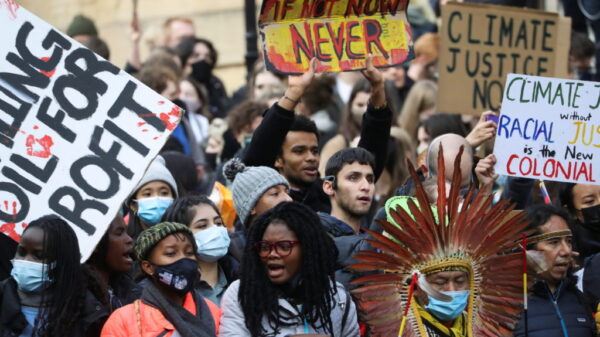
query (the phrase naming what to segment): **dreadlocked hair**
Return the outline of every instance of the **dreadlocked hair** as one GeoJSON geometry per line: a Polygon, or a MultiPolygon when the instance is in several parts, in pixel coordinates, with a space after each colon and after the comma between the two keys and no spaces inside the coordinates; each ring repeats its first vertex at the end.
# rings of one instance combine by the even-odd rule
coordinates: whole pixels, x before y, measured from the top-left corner
{"type": "Polygon", "coordinates": [[[265,231],[270,224],[285,224],[297,237],[302,249],[302,262],[298,272],[300,278],[298,295],[303,301],[301,314],[313,327],[323,329],[331,335],[334,331],[330,315],[332,309],[333,295],[337,293],[334,276],[336,260],[338,252],[333,240],[329,237],[323,229],[316,213],[304,205],[293,202],[284,202],[257,217],[249,229],[244,257],[241,264],[241,272],[240,285],[238,297],[245,317],[245,323],[252,336],[265,336],[266,330],[262,325],[262,318],[267,317],[270,326],[277,334],[280,326],[284,324],[280,318],[278,299],[280,292],[268,277],[261,259],[255,249],[255,243],[261,241],[265,231]]]}
{"type": "Polygon", "coordinates": [[[214,203],[214,202],[204,195],[189,195],[184,197],[176,199],[166,210],[162,217],[161,222],[175,222],[183,224],[189,227],[196,214],[196,210],[195,207],[199,205],[210,205],[220,218],[221,214],[218,208],[214,203]]]}
{"type": "Polygon", "coordinates": [[[52,282],[42,295],[42,302],[46,304],[38,317],[45,317],[42,322],[36,319],[34,336],[69,336],[82,315],[86,292],[86,274],[80,263],[80,251],[77,238],[72,228],[62,219],[55,215],[47,215],[33,221],[26,227],[25,232],[34,228],[40,228],[43,232],[43,250],[46,264],[52,266],[47,273],[52,282]]]}

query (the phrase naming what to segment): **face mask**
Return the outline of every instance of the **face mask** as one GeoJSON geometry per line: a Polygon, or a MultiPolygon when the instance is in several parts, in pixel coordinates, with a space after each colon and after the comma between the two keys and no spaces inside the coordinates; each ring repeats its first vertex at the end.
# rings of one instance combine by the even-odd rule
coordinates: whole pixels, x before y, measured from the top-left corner
{"type": "Polygon", "coordinates": [[[230,244],[230,240],[226,227],[214,225],[213,226],[194,235],[198,248],[198,253],[201,260],[208,262],[214,262],[226,255],[230,244]]]}
{"type": "Polygon", "coordinates": [[[41,263],[17,259],[12,260],[13,268],[11,272],[11,275],[18,285],[19,288],[24,291],[29,292],[35,291],[43,289],[46,284],[49,283],[48,270],[48,265],[41,263]]]}
{"type": "Polygon", "coordinates": [[[204,60],[203,60],[192,64],[192,77],[198,81],[199,82],[204,84],[208,83],[211,77],[211,76],[213,65],[209,63],[204,60]]]}
{"type": "Polygon", "coordinates": [[[418,156],[419,154],[423,153],[422,152],[427,150],[429,145],[427,144],[423,144],[418,146],[416,151],[418,156]]]}
{"type": "Polygon", "coordinates": [[[196,100],[182,100],[186,108],[187,112],[192,113],[198,113],[196,112],[200,109],[200,105],[198,101],[196,100]]]}
{"type": "Polygon", "coordinates": [[[150,198],[137,199],[138,209],[138,215],[144,222],[146,224],[150,226],[156,225],[160,220],[166,210],[173,202],[173,198],[169,197],[150,197],[150,198]]]}
{"type": "Polygon", "coordinates": [[[167,265],[155,265],[155,273],[153,276],[156,280],[168,286],[178,293],[181,294],[185,294],[191,290],[194,282],[200,278],[197,262],[189,258],[183,258],[175,262],[167,265]]]}
{"type": "Polygon", "coordinates": [[[185,110],[186,106],[185,102],[177,98],[176,98],[171,101],[171,102],[181,108],[185,110]]]}
{"type": "Polygon", "coordinates": [[[434,316],[442,321],[452,321],[456,319],[463,312],[467,305],[470,293],[469,289],[462,291],[447,291],[442,293],[453,298],[450,302],[445,302],[434,298],[429,295],[429,304],[425,308],[434,316]]]}
{"type": "Polygon", "coordinates": [[[600,205],[580,209],[583,216],[584,222],[582,225],[591,231],[595,232],[600,233],[600,205]]]}

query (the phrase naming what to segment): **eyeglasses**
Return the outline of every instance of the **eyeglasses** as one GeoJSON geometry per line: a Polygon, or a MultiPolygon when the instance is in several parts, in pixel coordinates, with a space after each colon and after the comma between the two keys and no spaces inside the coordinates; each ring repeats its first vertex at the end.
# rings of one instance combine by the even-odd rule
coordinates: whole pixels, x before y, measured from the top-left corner
{"type": "Polygon", "coordinates": [[[260,241],[255,243],[254,246],[257,251],[258,255],[262,258],[268,257],[271,253],[274,248],[275,251],[281,258],[289,256],[292,253],[293,247],[300,244],[300,241],[283,240],[272,243],[268,241],[260,241]]]}

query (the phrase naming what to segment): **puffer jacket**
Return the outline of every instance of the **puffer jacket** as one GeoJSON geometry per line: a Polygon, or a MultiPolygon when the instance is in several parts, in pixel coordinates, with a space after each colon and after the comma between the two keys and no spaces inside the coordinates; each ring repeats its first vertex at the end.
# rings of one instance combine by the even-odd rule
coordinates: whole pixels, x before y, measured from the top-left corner
{"type": "MultiPolygon", "coordinates": [[[[581,293],[575,286],[575,282],[570,279],[565,279],[559,285],[555,294],[551,293],[545,282],[540,281],[535,284],[528,298],[528,337],[591,337],[596,336],[595,322],[592,316],[591,309],[581,293]]],[[[521,337],[526,335],[525,331],[524,316],[523,313],[514,334],[515,337],[521,337]]]]}
{"type": "MultiPolygon", "coordinates": [[[[233,282],[226,292],[221,302],[221,307],[223,314],[219,331],[219,337],[252,337],[246,326],[243,312],[240,304],[238,300],[238,295],[240,280],[233,282]]],[[[332,306],[331,319],[334,331],[331,337],[359,337],[359,331],[355,306],[350,297],[342,285],[336,281],[337,293],[334,297],[334,302],[332,306]]],[[[287,326],[281,327],[279,331],[275,333],[270,326],[266,318],[263,318],[263,326],[266,330],[266,336],[282,337],[291,335],[308,333],[313,334],[324,333],[323,329],[316,329],[309,324],[307,328],[310,330],[306,332],[304,323],[300,317],[299,308],[290,303],[286,299],[280,298],[279,301],[281,316],[290,318],[286,322],[287,326]]]]}
{"type": "MultiPolygon", "coordinates": [[[[120,308],[113,312],[104,326],[102,330],[101,337],[154,337],[158,336],[165,337],[169,337],[173,335],[175,328],[173,324],[169,322],[159,310],[145,303],[141,300],[136,300],[135,302],[120,308]]],[[[216,328],[215,335],[219,330],[221,311],[214,303],[202,298],[208,306],[216,328]]],[[[184,308],[195,314],[196,306],[192,297],[191,293],[187,293],[184,303],[184,308]]]]}
{"type": "Polygon", "coordinates": [[[350,284],[353,280],[370,273],[360,272],[346,268],[350,265],[358,262],[354,258],[357,253],[364,250],[373,250],[365,239],[371,238],[368,234],[364,233],[356,234],[352,228],[344,222],[326,213],[318,212],[319,217],[322,225],[334,242],[338,251],[336,271],[336,281],[340,282],[346,289],[351,290],[357,286],[350,284]]]}

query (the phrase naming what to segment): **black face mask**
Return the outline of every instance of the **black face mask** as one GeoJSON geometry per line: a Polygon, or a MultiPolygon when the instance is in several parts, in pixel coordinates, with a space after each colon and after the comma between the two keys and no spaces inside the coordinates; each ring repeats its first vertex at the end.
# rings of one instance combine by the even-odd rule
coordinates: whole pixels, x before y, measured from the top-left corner
{"type": "Polygon", "coordinates": [[[192,64],[192,77],[199,82],[207,85],[212,75],[213,64],[210,63],[204,60],[192,64]]]}
{"type": "Polygon", "coordinates": [[[582,224],[585,228],[596,233],[600,233],[600,205],[580,209],[583,216],[584,221],[582,224]]]}
{"type": "Polygon", "coordinates": [[[198,265],[196,261],[189,258],[184,258],[167,265],[155,265],[155,271],[154,278],[161,283],[166,285],[179,294],[185,294],[191,290],[194,283],[199,279],[200,275],[198,269],[198,265]]]}
{"type": "Polygon", "coordinates": [[[187,115],[187,109],[188,111],[187,105],[183,101],[178,98],[171,100],[172,103],[176,105],[182,109],[183,109],[184,113],[182,117],[187,115]]]}

